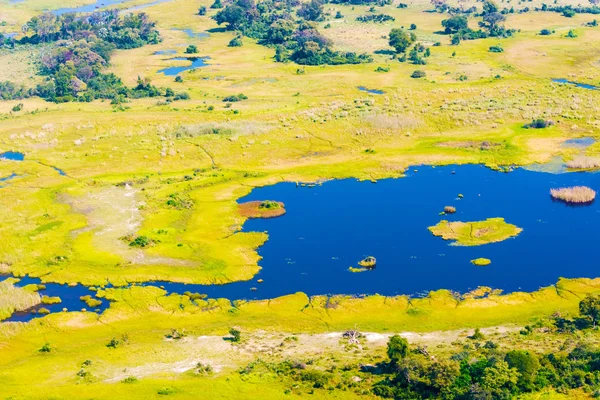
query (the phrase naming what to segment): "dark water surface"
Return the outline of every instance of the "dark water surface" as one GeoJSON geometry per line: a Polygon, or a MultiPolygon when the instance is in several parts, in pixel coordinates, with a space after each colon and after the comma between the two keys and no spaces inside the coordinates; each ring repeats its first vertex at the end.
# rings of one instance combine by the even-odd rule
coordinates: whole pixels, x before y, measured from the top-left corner
{"type": "MultiPolygon", "coordinates": [[[[496,172],[482,166],[466,165],[433,168],[428,166],[410,168],[405,178],[380,180],[376,183],[358,181],[351,179],[331,181],[312,187],[286,183],[255,189],[239,202],[270,199],[285,202],[287,213],[279,218],[247,220],[242,231],[267,231],[270,239],[259,249],[262,270],[252,281],[218,285],[188,285],[164,282],[152,282],[147,285],[163,286],[169,292],[181,293],[188,291],[206,294],[212,298],[245,299],[267,299],[301,291],[309,295],[342,294],[354,295],[379,293],[385,295],[408,294],[416,295],[442,288],[464,292],[484,285],[510,292],[521,290],[530,291],[556,283],[559,277],[599,277],[600,273],[597,250],[600,239],[600,200],[589,205],[575,207],[553,201],[549,195],[550,188],[585,184],[600,192],[600,173],[582,173],[549,174],[518,169],[509,173],[496,172]],[[477,221],[499,216],[524,229],[519,236],[502,242],[472,247],[453,246],[426,229],[444,219],[455,221],[477,221]],[[377,257],[377,269],[359,273],[348,272],[348,268],[369,255],[377,257]],[[473,266],[469,261],[480,257],[491,258],[492,264],[486,267],[473,266]],[[456,206],[456,214],[439,216],[445,205],[456,206]]],[[[46,295],[63,297],[74,288],[49,284],[46,295]]],[[[59,308],[80,309],[82,305],[77,292],[75,304],[65,302],[59,308]]]]}

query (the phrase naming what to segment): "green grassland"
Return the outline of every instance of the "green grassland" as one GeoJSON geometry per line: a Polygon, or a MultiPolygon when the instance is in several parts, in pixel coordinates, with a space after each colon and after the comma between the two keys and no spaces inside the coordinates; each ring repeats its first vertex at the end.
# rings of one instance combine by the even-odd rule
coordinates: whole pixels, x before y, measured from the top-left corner
{"type": "MultiPolygon", "coordinates": [[[[318,27],[340,50],[367,52],[390,50],[385,37],[391,29],[416,24],[417,38],[432,50],[427,65],[417,66],[374,53],[374,62],[360,65],[306,66],[273,61],[274,50],[245,37],[241,48],[226,47],[235,33],[222,31],[209,16],[197,16],[199,6],[210,7],[211,1],[172,0],[143,9],[156,21],[163,40],[160,44],[116,52],[108,69],[132,86],[139,76],[150,78],[155,85],[189,93],[191,99],[168,103],[152,98],[132,100],[118,107],[107,101],[54,104],[36,98],[0,102],[0,149],[25,152],[25,162],[0,161],[0,177],[16,174],[0,191],[0,269],[5,274],[40,276],[42,281],[100,286],[110,283],[118,287],[98,290],[98,297],[114,301],[102,315],[82,312],[55,313],[28,323],[0,323],[0,396],[4,398],[192,398],[211,393],[211,398],[281,398],[288,385],[268,374],[242,379],[235,371],[261,354],[257,349],[238,351],[229,343],[212,352],[164,340],[171,329],[186,330],[191,341],[207,335],[224,336],[233,325],[249,335],[338,332],[357,326],[368,332],[430,332],[501,326],[523,326],[558,312],[573,316],[584,294],[600,292],[600,279],[563,280],[532,293],[458,295],[442,290],[421,299],[375,296],[359,299],[342,296],[309,298],[301,293],[257,302],[198,301],[153,287],[118,288],[126,283],[159,280],[203,284],[255,279],[260,259],[256,249],[268,239],[267,234],[239,232],[245,220],[239,213],[236,200],[258,187],[283,181],[304,182],[350,177],[360,179],[400,178],[408,166],[478,163],[493,167],[544,163],[556,155],[570,160],[576,151],[559,146],[568,138],[600,137],[600,92],[551,82],[554,77],[592,84],[600,84],[600,28],[583,26],[595,17],[586,13],[567,18],[558,13],[534,12],[507,15],[506,26],[519,30],[513,37],[478,39],[450,47],[450,36],[437,34],[447,14],[429,13],[430,3],[420,0],[409,1],[406,10],[392,5],[377,9],[397,19],[383,24],[356,22],[355,17],[367,14],[369,6],[324,5],[331,17],[318,27]],[[187,63],[169,59],[182,54],[188,44],[195,44],[209,65],[183,74],[181,84],[157,71],[163,68],[187,63]],[[203,359],[224,367],[209,377],[197,377],[186,365],[203,359]],[[525,129],[522,125],[538,118],[553,120],[555,125],[544,129],[525,129]],[[141,249],[128,245],[135,236],[151,238],[153,245],[141,249]],[[92,360],[92,379],[76,375],[85,359],[92,360]],[[180,28],[211,33],[207,38],[189,38],[180,28]],[[109,350],[107,342],[127,335],[127,345],[109,350]],[[229,105],[222,98],[242,93],[249,99],[229,105]],[[358,85],[386,92],[380,96],[357,90],[358,85]],[[416,68],[427,72],[425,79],[409,78],[416,68]],[[37,352],[46,342],[54,348],[48,355],[37,352]],[[158,50],[177,50],[175,56],[155,55],[158,50]],[[501,44],[503,53],[489,53],[488,47],[501,44]],[[544,28],[556,30],[552,36],[537,35],[544,28]],[[120,383],[129,376],[139,376],[139,382],[120,383]],[[563,37],[572,28],[579,37],[563,37]],[[389,68],[389,72],[375,72],[378,66],[389,68]],[[22,111],[11,110],[18,103],[23,103],[22,111]],[[332,19],[338,10],[345,17],[332,19]]],[[[35,85],[35,65],[43,45],[0,50],[0,79],[35,85]]],[[[85,4],[91,1],[26,0],[18,3],[0,1],[0,20],[8,22],[1,31],[13,32],[40,11],[85,4]]],[[[7,281],[0,283],[0,319],[42,301],[32,288],[17,289],[7,281]]],[[[314,398],[372,398],[371,394],[319,390],[314,398]]],[[[530,347],[557,348],[562,337],[541,335],[530,347]]],[[[363,357],[333,346],[328,352],[345,361],[363,357]]],[[[588,397],[578,392],[565,397],[556,393],[539,394],[540,399],[588,397]]],[[[540,6],[542,1],[513,4],[516,8],[540,6]]],[[[586,150],[587,155],[600,155],[598,142],[586,150]]],[[[289,398],[304,397],[305,393],[290,391],[289,398]]],[[[477,27],[477,18],[470,18],[470,27],[477,27]]],[[[126,6],[151,2],[136,0],[126,6]]],[[[596,342],[595,331],[587,339],[596,342]]]]}

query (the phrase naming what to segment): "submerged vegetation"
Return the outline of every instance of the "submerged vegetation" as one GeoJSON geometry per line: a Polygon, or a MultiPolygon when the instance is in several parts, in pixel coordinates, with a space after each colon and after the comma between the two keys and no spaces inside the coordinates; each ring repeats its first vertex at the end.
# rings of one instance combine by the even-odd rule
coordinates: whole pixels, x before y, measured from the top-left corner
{"type": "Polygon", "coordinates": [[[433,235],[442,237],[445,240],[453,240],[453,245],[466,246],[477,246],[502,241],[518,235],[523,229],[508,223],[502,218],[490,218],[484,221],[468,222],[451,222],[444,220],[434,226],[428,228],[433,235]]]}

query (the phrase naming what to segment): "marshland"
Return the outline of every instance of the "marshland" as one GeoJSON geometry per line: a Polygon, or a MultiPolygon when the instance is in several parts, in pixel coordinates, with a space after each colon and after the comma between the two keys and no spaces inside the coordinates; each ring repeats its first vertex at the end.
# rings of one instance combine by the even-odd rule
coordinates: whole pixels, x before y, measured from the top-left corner
{"type": "Polygon", "coordinates": [[[542,398],[551,399],[592,398],[600,388],[598,316],[600,312],[597,248],[600,203],[593,200],[599,188],[600,130],[600,11],[597,2],[555,1],[362,1],[106,0],[0,0],[0,320],[1,396],[9,398],[192,398],[210,394],[216,398],[453,398],[542,398]]]}

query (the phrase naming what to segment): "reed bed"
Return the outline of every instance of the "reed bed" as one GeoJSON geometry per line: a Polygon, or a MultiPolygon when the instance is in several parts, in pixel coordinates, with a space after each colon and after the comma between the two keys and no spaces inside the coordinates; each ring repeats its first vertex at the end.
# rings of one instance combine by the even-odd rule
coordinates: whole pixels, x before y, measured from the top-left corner
{"type": "Polygon", "coordinates": [[[568,162],[567,161],[566,166],[570,169],[591,169],[600,168],[600,158],[591,157],[587,156],[579,156],[568,162]]]}
{"type": "Polygon", "coordinates": [[[596,194],[594,190],[588,187],[582,186],[574,186],[574,187],[551,189],[550,193],[553,199],[558,200],[569,203],[580,204],[590,203],[594,201],[596,194]]]}

